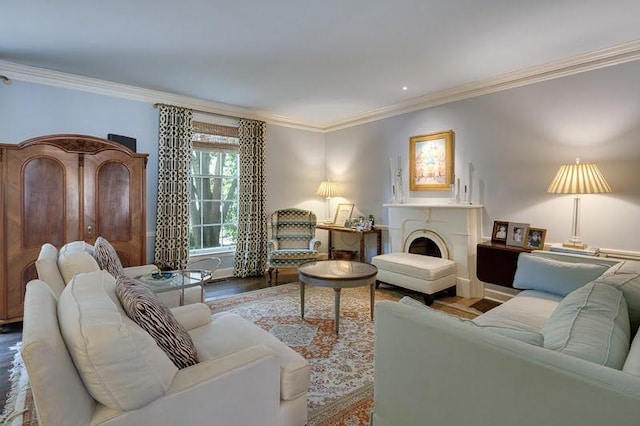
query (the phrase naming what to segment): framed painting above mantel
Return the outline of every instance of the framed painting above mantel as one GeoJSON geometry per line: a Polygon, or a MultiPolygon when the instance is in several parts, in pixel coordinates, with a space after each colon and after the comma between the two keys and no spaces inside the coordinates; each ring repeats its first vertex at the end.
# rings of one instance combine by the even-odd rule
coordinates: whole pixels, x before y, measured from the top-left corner
{"type": "Polygon", "coordinates": [[[410,190],[414,191],[437,190],[450,190],[450,186],[453,182],[454,135],[452,130],[442,132],[413,136],[410,139],[410,190]]]}

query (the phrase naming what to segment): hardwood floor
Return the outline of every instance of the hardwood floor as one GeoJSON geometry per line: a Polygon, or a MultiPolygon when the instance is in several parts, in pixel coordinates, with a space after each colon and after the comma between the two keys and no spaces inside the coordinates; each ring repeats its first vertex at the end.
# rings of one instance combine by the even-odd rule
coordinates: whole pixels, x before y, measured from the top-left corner
{"type": "MultiPolygon", "coordinates": [[[[10,390],[10,375],[12,363],[15,353],[11,348],[22,339],[22,322],[5,325],[0,333],[0,413],[6,402],[7,395],[10,390]]],[[[233,278],[211,282],[205,286],[206,299],[214,298],[236,294],[268,287],[276,284],[275,283],[269,284],[268,279],[268,275],[264,277],[233,278]]],[[[297,272],[285,272],[279,273],[278,284],[282,284],[297,281],[297,272]]]]}

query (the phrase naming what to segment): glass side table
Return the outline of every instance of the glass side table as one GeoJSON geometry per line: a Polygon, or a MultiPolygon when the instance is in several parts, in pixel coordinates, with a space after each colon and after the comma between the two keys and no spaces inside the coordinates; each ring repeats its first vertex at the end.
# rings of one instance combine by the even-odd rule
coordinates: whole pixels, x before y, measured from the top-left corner
{"type": "Polygon", "coordinates": [[[153,292],[157,294],[176,290],[180,290],[179,306],[184,305],[184,290],[187,288],[200,286],[202,291],[204,291],[204,283],[211,279],[212,271],[201,269],[184,269],[186,270],[163,271],[158,271],[137,277],[137,279],[153,292]]]}

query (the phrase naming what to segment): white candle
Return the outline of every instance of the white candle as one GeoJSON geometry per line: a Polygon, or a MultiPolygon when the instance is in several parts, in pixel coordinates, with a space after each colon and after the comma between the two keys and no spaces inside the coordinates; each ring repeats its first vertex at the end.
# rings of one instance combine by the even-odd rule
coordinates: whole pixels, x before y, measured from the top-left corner
{"type": "Polygon", "coordinates": [[[393,158],[391,157],[389,157],[390,165],[391,183],[393,186],[395,175],[394,166],[393,162],[393,158]]]}
{"type": "Polygon", "coordinates": [[[468,162],[468,179],[467,183],[469,188],[468,193],[468,194],[465,201],[469,203],[471,203],[473,184],[472,185],[473,175],[473,166],[472,162],[468,162]]]}

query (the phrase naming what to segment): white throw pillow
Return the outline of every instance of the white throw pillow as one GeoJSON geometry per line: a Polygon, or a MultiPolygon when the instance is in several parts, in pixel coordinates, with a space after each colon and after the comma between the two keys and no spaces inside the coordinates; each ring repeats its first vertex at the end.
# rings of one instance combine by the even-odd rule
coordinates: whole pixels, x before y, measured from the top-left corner
{"type": "Polygon", "coordinates": [[[60,297],[58,308],[59,325],[68,350],[82,379],[93,398],[106,406],[119,410],[132,410],[144,406],[165,394],[178,370],[150,335],[133,322],[122,309],[115,290],[115,278],[105,271],[100,270],[92,273],[76,275],[65,288],[60,297]]]}
{"type": "Polygon", "coordinates": [[[60,272],[58,264],[58,251],[56,247],[49,243],[42,244],[42,246],[38,257],[35,264],[38,276],[39,279],[47,283],[57,297],[61,294],[65,286],[65,282],[60,272]]]}
{"type": "Polygon", "coordinates": [[[92,272],[100,270],[99,266],[93,257],[82,248],[77,245],[66,244],[59,252],[57,264],[63,279],[66,284],[77,274],[80,273],[92,272]]]}

